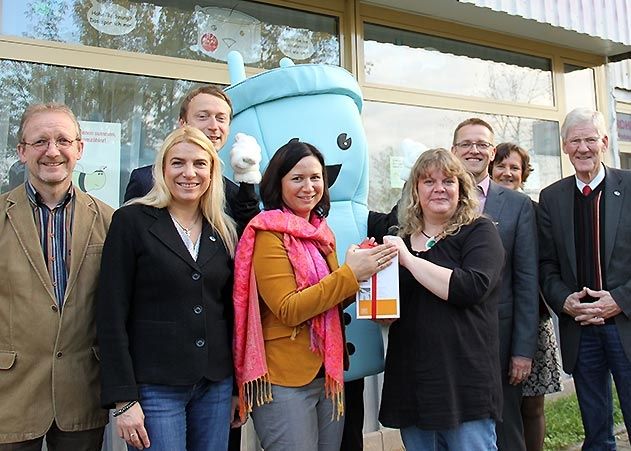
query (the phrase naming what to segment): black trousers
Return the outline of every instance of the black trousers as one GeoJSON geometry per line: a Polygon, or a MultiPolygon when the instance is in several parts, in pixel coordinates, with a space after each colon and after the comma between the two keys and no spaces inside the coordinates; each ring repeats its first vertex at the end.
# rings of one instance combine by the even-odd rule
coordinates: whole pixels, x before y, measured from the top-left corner
{"type": "Polygon", "coordinates": [[[364,406],[363,396],[364,388],[364,378],[352,381],[345,382],[344,386],[345,392],[345,421],[343,434],[340,451],[352,451],[363,450],[363,438],[364,406]]]}
{"type": "Polygon", "coordinates": [[[104,427],[82,431],[70,432],[61,431],[54,421],[53,424],[44,436],[34,439],[26,441],[13,443],[0,444],[0,451],[41,451],[44,438],[46,439],[47,449],[50,451],[101,451],[103,439],[104,427]]]}

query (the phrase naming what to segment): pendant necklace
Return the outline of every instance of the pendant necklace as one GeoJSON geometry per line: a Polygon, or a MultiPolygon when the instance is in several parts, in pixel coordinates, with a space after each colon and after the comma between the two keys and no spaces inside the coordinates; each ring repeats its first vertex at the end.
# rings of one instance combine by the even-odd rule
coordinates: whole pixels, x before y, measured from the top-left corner
{"type": "Polygon", "coordinates": [[[435,246],[438,240],[435,236],[431,236],[427,234],[422,229],[421,233],[427,238],[427,240],[425,244],[425,249],[426,251],[430,249],[435,246]]]}
{"type": "Polygon", "coordinates": [[[180,229],[190,238],[191,238],[191,234],[192,230],[198,222],[200,218],[200,215],[198,214],[194,221],[191,223],[189,227],[186,227],[182,225],[174,215],[170,214],[173,220],[180,229]]]}

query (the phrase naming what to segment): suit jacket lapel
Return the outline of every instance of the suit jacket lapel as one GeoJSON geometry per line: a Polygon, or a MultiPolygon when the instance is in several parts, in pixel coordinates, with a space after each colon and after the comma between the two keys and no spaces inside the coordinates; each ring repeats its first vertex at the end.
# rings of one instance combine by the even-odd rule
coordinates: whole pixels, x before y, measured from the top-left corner
{"type": "MultiPolygon", "coordinates": [[[[576,280],[577,275],[576,260],[575,234],[574,217],[574,192],[576,188],[575,176],[571,176],[566,178],[562,183],[557,202],[556,209],[559,215],[560,230],[563,237],[565,248],[573,274],[576,280]]],[[[553,245],[551,242],[546,245],[553,245]]],[[[552,214],[556,214],[553,210],[552,214]]]]}
{"type": "Polygon", "coordinates": [[[218,251],[222,247],[224,246],[222,241],[219,236],[206,220],[204,220],[202,231],[200,238],[199,255],[198,254],[197,264],[201,267],[205,265],[218,251]]]}
{"type": "MultiPolygon", "coordinates": [[[[198,264],[194,261],[178,233],[167,209],[150,209],[146,209],[150,214],[155,216],[156,220],[153,225],[148,230],[169,249],[193,268],[199,270],[198,264]]],[[[201,251],[202,243],[200,243],[200,253],[201,251]]]]}
{"type": "Polygon", "coordinates": [[[36,274],[49,295],[52,304],[56,305],[57,303],[49,273],[46,264],[44,260],[43,253],[39,239],[39,233],[36,227],[33,215],[33,210],[25,191],[24,185],[21,189],[17,190],[9,196],[7,200],[9,204],[6,211],[7,216],[13,228],[19,242],[27,258],[36,274]]]}
{"type": "Polygon", "coordinates": [[[607,168],[606,171],[605,185],[603,191],[605,198],[605,223],[606,227],[605,234],[605,268],[607,268],[612,254],[618,229],[618,225],[623,205],[623,201],[625,193],[619,176],[607,168]]]}
{"type": "Polygon", "coordinates": [[[97,211],[94,205],[92,198],[85,194],[75,187],[75,202],[72,229],[70,268],[64,299],[64,305],[68,299],[68,296],[77,280],[78,274],[81,266],[85,258],[92,231],[97,215],[97,211]]]}
{"type": "Polygon", "coordinates": [[[485,214],[493,220],[498,226],[500,214],[502,210],[504,202],[503,190],[499,189],[495,182],[490,181],[488,190],[483,212],[485,214]]]}

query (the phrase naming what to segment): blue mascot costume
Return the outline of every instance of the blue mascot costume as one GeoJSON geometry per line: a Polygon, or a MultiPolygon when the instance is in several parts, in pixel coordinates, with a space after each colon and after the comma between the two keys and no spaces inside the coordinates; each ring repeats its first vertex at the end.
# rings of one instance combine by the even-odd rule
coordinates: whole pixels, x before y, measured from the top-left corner
{"type": "MultiPolygon", "coordinates": [[[[331,208],[327,221],[335,234],[339,255],[343,256],[350,245],[359,243],[366,237],[368,180],[368,156],[366,138],[360,115],[363,103],[361,91],[354,77],[343,68],[317,64],[295,65],[288,59],[281,60],[281,67],[246,78],[242,57],[237,52],[230,52],[228,63],[232,85],[225,90],[233,102],[233,116],[230,129],[255,137],[262,150],[261,171],[265,168],[275,151],[293,138],[315,145],[324,154],[329,181],[331,208]]],[[[345,311],[347,346],[350,357],[350,368],[345,374],[345,381],[351,381],[382,372],[384,365],[381,327],[369,320],[356,320],[354,303],[345,311]]],[[[228,155],[223,155],[226,178],[234,178],[228,155]]],[[[228,139],[226,148],[232,148],[235,138],[233,132],[228,139]]]]}

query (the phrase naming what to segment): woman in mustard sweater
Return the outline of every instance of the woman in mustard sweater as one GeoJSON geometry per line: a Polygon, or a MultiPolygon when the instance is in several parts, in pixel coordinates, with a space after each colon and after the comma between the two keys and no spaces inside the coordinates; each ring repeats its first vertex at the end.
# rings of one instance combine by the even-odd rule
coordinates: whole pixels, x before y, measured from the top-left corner
{"type": "Polygon", "coordinates": [[[380,245],[360,254],[354,252],[357,246],[350,246],[343,266],[338,266],[334,237],[325,219],[330,207],[329,195],[323,156],[314,146],[303,142],[292,141],[279,149],[271,159],[260,185],[260,191],[265,210],[251,221],[244,232],[236,253],[234,298],[235,312],[235,367],[242,416],[251,411],[255,427],[264,450],[339,450],[343,427],[343,372],[347,361],[341,314],[342,305],[358,291],[358,281],[368,278],[389,264],[397,250],[391,245],[380,245]]]}

